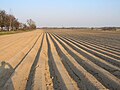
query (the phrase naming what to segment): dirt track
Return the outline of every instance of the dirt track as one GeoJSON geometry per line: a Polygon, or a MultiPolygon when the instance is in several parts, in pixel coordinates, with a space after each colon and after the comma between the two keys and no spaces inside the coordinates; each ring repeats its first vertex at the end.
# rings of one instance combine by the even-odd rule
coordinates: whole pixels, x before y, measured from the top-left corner
{"type": "Polygon", "coordinates": [[[120,90],[120,32],[116,32],[112,31],[113,32],[93,31],[83,31],[74,30],[76,31],[70,30],[37,30],[35,31],[10,35],[0,36],[0,90],[56,90],[108,90],[106,89],[115,90],[120,90]]]}

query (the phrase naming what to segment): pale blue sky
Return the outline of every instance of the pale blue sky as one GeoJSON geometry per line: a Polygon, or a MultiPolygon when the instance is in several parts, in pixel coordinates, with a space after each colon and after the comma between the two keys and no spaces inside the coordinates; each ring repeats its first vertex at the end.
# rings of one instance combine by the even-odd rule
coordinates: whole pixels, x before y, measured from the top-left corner
{"type": "Polygon", "coordinates": [[[5,10],[9,13],[11,8],[12,12],[11,13],[15,15],[21,22],[25,22],[27,21],[25,20],[30,18],[34,20],[38,26],[79,26],[83,27],[108,26],[120,26],[120,0],[1,0],[0,3],[0,9],[5,10]]]}

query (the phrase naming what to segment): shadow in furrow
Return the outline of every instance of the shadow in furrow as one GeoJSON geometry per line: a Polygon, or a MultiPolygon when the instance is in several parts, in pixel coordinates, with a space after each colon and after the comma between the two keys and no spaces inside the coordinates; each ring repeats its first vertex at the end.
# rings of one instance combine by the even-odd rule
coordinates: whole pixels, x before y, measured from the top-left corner
{"type": "MultiPolygon", "coordinates": [[[[68,37],[63,36],[63,38],[67,39],[68,41],[69,39],[82,45],[86,47],[96,51],[109,56],[116,59],[120,60],[120,57],[115,56],[106,52],[106,50],[104,50],[105,52],[98,50],[100,48],[96,49],[98,48],[85,42],[78,41],[71,38],[66,38],[68,37]],[[83,45],[83,43],[84,43],[84,44],[83,45]],[[94,49],[94,47],[95,47],[95,48],[94,49]]],[[[102,48],[101,50],[103,50],[102,48]]]]}
{"type": "MultiPolygon", "coordinates": [[[[77,83],[78,87],[82,90],[84,90],[85,89],[84,84],[83,86],[80,78],[74,71],[75,70],[72,70],[70,65],[69,65],[67,61],[69,61],[68,57],[62,52],[60,48],[55,41],[51,36],[50,34],[50,36],[51,38],[54,43],[54,44],[56,47],[56,49],[58,53],[61,58],[61,62],[62,62],[66,69],[69,73],[70,77],[72,77],[77,83]]],[[[71,64],[72,64],[72,63],[71,62],[71,64]]],[[[73,64],[73,66],[74,66],[74,65],[73,64]]],[[[79,71],[78,70],[78,72],[79,72],[79,71]]]]}
{"type": "MultiPolygon", "coordinates": [[[[78,47],[90,53],[99,58],[103,59],[105,61],[118,67],[120,67],[120,65],[118,61],[114,61],[112,58],[101,55],[93,51],[86,49],[86,48],[79,45],[74,42],[67,39],[66,40],[72,43],[78,47]]],[[[62,40],[66,42],[68,45],[69,43],[62,39],[60,36],[56,35],[58,37],[62,40]]],[[[70,46],[73,48],[71,45],[70,46]]]]}
{"type": "MultiPolygon", "coordinates": [[[[110,85],[103,82],[101,76],[97,73],[94,71],[93,67],[89,68],[87,64],[85,64],[85,62],[78,56],[70,50],[60,41],[55,37],[55,39],[59,41],[59,44],[60,42],[62,46],[67,50],[70,55],[75,56],[73,58],[84,68],[88,71],[87,72],[91,73],[96,79],[102,83],[105,87],[110,89],[111,88],[112,88],[110,85]]],[[[65,43],[66,43],[72,48],[81,54],[81,55],[86,56],[88,55],[84,53],[79,51],[80,50],[76,50],[78,49],[72,46],[72,45],[67,42],[63,40],[65,43]]]]}
{"type": "Polygon", "coordinates": [[[39,36],[35,42],[32,47],[26,54],[19,63],[14,69],[16,69],[21,63],[29,53],[33,48],[42,34],[40,35],[39,36]]]}
{"type": "Polygon", "coordinates": [[[42,48],[44,35],[43,34],[41,45],[40,43],[40,47],[37,54],[34,62],[31,68],[30,72],[26,86],[26,89],[24,90],[32,90],[33,85],[34,81],[34,77],[36,69],[38,66],[36,66],[39,60],[40,54],[42,48]]]}
{"type": "MultiPolygon", "coordinates": [[[[106,44],[101,43],[98,41],[94,40],[90,40],[87,38],[85,39],[81,39],[83,40],[90,43],[95,44],[101,47],[103,47],[107,49],[109,49],[115,51],[119,53],[120,51],[120,49],[114,47],[106,44]]],[[[80,40],[82,40],[77,38],[77,37],[74,37],[75,39],[80,40]]]]}
{"type": "MultiPolygon", "coordinates": [[[[57,69],[56,65],[52,63],[56,63],[54,62],[53,56],[51,51],[51,47],[50,47],[51,46],[48,39],[48,36],[46,38],[47,39],[47,43],[48,43],[48,57],[49,57],[48,62],[50,68],[49,69],[51,69],[49,70],[50,71],[50,76],[51,76],[53,83],[53,87],[55,90],[62,90],[63,87],[61,86],[61,84],[64,85],[64,87],[65,87],[64,89],[67,90],[66,86],[65,86],[64,82],[60,82],[58,78],[61,78],[62,79],[61,77],[59,77],[56,75],[55,68],[57,69]],[[66,88],[66,89],[65,88],[66,88]]],[[[56,70],[58,75],[59,74],[60,75],[59,71],[56,70]]]]}

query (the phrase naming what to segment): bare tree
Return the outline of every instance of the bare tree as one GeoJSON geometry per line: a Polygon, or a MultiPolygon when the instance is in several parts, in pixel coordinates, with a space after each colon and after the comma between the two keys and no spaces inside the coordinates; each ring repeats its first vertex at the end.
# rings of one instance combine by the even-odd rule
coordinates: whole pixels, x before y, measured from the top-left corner
{"type": "Polygon", "coordinates": [[[4,10],[0,10],[0,25],[2,32],[4,27],[6,29],[9,31],[14,30],[18,30],[20,28],[21,29],[25,29],[23,30],[30,29],[36,29],[36,27],[35,22],[31,19],[27,20],[27,24],[29,25],[29,28],[28,27],[26,24],[22,24],[17,20],[19,19],[15,19],[17,18],[13,15],[7,14],[4,10]],[[21,28],[21,27],[22,27],[23,28],[21,28]]]}
{"type": "Polygon", "coordinates": [[[28,19],[27,21],[27,25],[28,24],[30,29],[36,29],[36,25],[34,21],[32,19],[28,19]]]}
{"type": "Polygon", "coordinates": [[[15,30],[18,30],[20,25],[20,22],[19,24],[18,19],[15,19],[13,25],[14,23],[15,30]]]}
{"type": "Polygon", "coordinates": [[[3,10],[1,10],[0,13],[0,26],[2,31],[3,29],[3,28],[5,25],[5,20],[6,12],[3,10]]]}

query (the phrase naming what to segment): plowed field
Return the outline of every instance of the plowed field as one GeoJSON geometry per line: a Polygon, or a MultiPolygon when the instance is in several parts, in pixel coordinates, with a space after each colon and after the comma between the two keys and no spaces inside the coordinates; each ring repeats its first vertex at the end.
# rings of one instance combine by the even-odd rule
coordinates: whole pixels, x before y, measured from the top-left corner
{"type": "Polygon", "coordinates": [[[39,30],[28,32],[9,35],[0,36],[0,90],[110,90],[120,90],[120,32],[118,31],[100,31],[78,30],[63,30],[57,29],[59,30],[39,30]]]}

